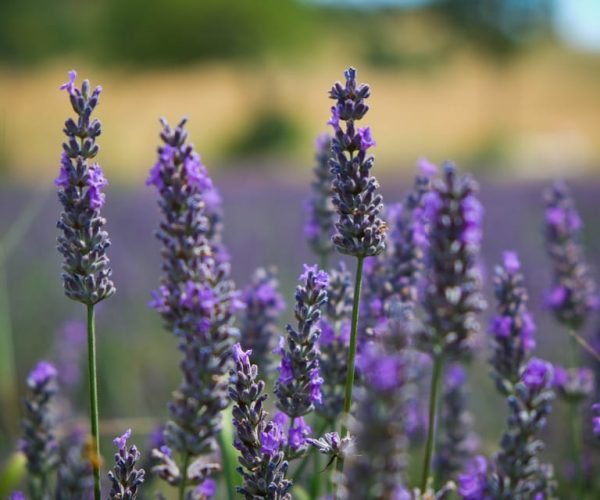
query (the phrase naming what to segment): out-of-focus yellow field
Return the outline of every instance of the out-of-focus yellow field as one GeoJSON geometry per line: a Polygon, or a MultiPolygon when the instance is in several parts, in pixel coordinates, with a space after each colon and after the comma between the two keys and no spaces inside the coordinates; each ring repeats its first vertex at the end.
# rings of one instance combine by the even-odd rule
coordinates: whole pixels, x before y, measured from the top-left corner
{"type": "MultiPolygon", "coordinates": [[[[75,67],[81,76],[105,87],[97,115],[104,124],[99,161],[113,182],[141,182],[154,160],[160,115],[174,122],[184,115],[189,116],[189,128],[194,141],[211,170],[231,160],[226,146],[254,120],[260,107],[278,110],[297,122],[302,133],[297,147],[284,156],[282,164],[311,163],[313,136],[327,128],[329,101],[326,94],[333,80],[340,79],[345,65],[353,63],[351,55],[347,61],[332,62],[316,56],[314,62],[291,65],[235,66],[215,65],[159,71],[112,70],[91,68],[70,59],[40,68],[19,71],[0,69],[0,158],[12,179],[45,182],[57,175],[63,121],[71,113],[65,96],[57,87],[67,79],[67,70],[75,67]]],[[[429,71],[387,71],[359,65],[359,79],[372,85],[371,111],[365,123],[371,126],[378,145],[375,151],[379,171],[412,168],[417,157],[424,154],[436,161],[449,158],[468,163],[471,168],[499,166],[512,175],[527,177],[600,172],[600,56],[582,55],[554,47],[525,54],[508,65],[493,64],[466,54],[429,71]]]]}

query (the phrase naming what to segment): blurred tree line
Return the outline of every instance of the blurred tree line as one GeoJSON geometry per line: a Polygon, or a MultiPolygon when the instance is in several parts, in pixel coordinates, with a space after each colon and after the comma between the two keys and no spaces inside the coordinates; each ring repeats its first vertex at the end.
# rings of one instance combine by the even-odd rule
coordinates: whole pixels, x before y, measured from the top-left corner
{"type": "MultiPolygon", "coordinates": [[[[405,62],[392,42],[377,27],[394,15],[401,16],[416,10],[401,9],[402,1],[396,7],[376,5],[377,1],[365,0],[360,9],[353,10],[342,0],[321,4],[317,0],[0,0],[0,62],[12,65],[34,64],[64,54],[81,53],[93,61],[107,64],[168,65],[210,60],[251,60],[268,55],[308,54],[323,41],[332,37],[344,37],[372,62],[385,64],[405,62]]],[[[531,41],[551,34],[552,0],[425,0],[418,10],[429,16],[433,23],[443,23],[456,41],[465,40],[499,58],[515,53],[531,41]]]]}

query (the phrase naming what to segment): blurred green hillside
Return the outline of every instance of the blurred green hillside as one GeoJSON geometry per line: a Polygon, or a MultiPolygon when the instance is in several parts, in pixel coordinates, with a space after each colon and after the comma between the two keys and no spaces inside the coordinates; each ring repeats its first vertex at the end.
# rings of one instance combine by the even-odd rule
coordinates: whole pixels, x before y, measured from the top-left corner
{"type": "Polygon", "coordinates": [[[377,0],[362,3],[362,8],[344,8],[348,2],[269,0],[144,0],[85,2],[70,0],[5,0],[0,3],[0,173],[21,180],[49,181],[54,174],[60,149],[62,122],[69,112],[66,100],[56,89],[71,68],[105,88],[98,114],[104,124],[100,160],[112,180],[139,183],[153,160],[159,115],[175,121],[182,115],[189,115],[191,132],[209,167],[309,164],[313,137],[324,129],[329,107],[327,90],[349,64],[360,68],[360,79],[373,85],[372,111],[368,119],[378,143],[376,152],[379,168],[394,172],[411,169],[417,156],[426,154],[436,161],[451,158],[474,170],[533,177],[570,173],[595,173],[600,165],[600,132],[595,124],[600,103],[597,87],[600,63],[598,54],[581,54],[563,45],[554,34],[552,0],[467,2],[463,0],[411,1],[412,8],[377,7],[377,0]]]}

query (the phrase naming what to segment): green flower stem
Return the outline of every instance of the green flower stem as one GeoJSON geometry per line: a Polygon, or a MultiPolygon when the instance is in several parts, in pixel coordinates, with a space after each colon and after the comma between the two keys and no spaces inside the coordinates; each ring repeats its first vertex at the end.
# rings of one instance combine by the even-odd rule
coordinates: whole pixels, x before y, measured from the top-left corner
{"type": "Polygon", "coordinates": [[[430,471],[433,453],[435,438],[436,417],[437,409],[437,404],[440,380],[443,369],[443,354],[435,355],[433,367],[429,405],[428,426],[428,430],[422,474],[420,487],[421,493],[425,492],[430,471]]]}
{"type": "MultiPolygon", "coordinates": [[[[355,372],[355,364],[357,344],[357,334],[362,280],[364,257],[357,257],[357,264],[355,280],[351,328],[351,334],[348,355],[346,380],[345,385],[345,395],[340,436],[342,439],[348,435],[348,422],[352,401],[352,396],[355,372]]],[[[344,466],[344,458],[338,457],[336,464],[337,480],[338,484],[336,488],[336,498],[339,498],[340,490],[339,485],[344,466]]]]}
{"type": "MultiPolygon", "coordinates": [[[[227,495],[228,500],[234,500],[236,497],[235,484],[236,480],[235,465],[235,460],[234,456],[235,450],[232,445],[232,435],[231,428],[224,428],[218,433],[218,439],[221,452],[223,470],[225,483],[226,483],[227,495]]],[[[231,412],[229,409],[224,412],[227,416],[231,416],[231,412]]],[[[231,422],[231,418],[227,419],[231,422]]]]}
{"type": "MultiPolygon", "coordinates": [[[[582,440],[583,440],[582,427],[579,404],[575,402],[569,402],[569,408],[571,428],[571,444],[572,450],[571,450],[573,462],[575,466],[575,488],[578,498],[582,496],[583,485],[582,440]]],[[[574,330],[570,330],[569,334],[570,346],[570,368],[575,369],[580,365],[580,357],[578,352],[577,339],[578,336],[574,330]]]]}
{"type": "Polygon", "coordinates": [[[100,464],[101,460],[99,439],[98,410],[97,370],[96,359],[95,325],[94,308],[94,304],[87,304],[87,326],[88,348],[89,389],[90,403],[90,417],[92,441],[92,458],[91,462],[93,471],[94,485],[94,496],[95,500],[101,500],[100,473],[100,464]]]}
{"type": "Polygon", "coordinates": [[[179,487],[178,500],[185,500],[185,495],[187,483],[187,470],[189,465],[190,459],[190,455],[186,452],[183,457],[181,473],[182,478],[179,487]]]}

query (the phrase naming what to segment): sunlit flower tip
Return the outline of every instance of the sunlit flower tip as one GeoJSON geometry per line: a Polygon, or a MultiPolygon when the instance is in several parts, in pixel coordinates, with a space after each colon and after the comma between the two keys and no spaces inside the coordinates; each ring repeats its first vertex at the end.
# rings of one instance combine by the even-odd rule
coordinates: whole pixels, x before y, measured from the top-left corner
{"type": "Polygon", "coordinates": [[[74,86],[77,75],[77,73],[75,70],[71,70],[68,72],[69,78],[68,82],[67,82],[63,84],[59,87],[59,90],[67,90],[69,94],[73,94],[74,92],[74,86]]]}
{"type": "Polygon", "coordinates": [[[30,373],[27,379],[28,385],[33,388],[43,386],[56,377],[58,373],[56,369],[53,365],[48,362],[44,361],[40,361],[34,368],[30,373]]]}
{"type": "Polygon", "coordinates": [[[358,134],[360,138],[360,145],[361,149],[365,151],[370,148],[376,146],[376,141],[372,138],[370,127],[362,127],[358,129],[358,134]]]}
{"type": "Polygon", "coordinates": [[[119,449],[120,450],[124,450],[126,447],[127,440],[131,437],[132,433],[132,429],[127,429],[125,433],[122,435],[114,439],[113,442],[119,449]]]}
{"type": "Polygon", "coordinates": [[[503,263],[506,270],[510,273],[515,273],[520,270],[521,265],[518,256],[516,252],[512,251],[505,251],[503,254],[503,263]]]}
{"type": "Polygon", "coordinates": [[[422,156],[417,161],[417,166],[421,174],[426,177],[432,177],[438,174],[438,167],[433,162],[429,161],[426,157],[422,156]]]}
{"type": "Polygon", "coordinates": [[[234,360],[237,363],[246,364],[250,364],[250,359],[249,357],[253,351],[251,350],[244,351],[242,348],[240,342],[234,344],[232,348],[232,352],[234,360]]]}

